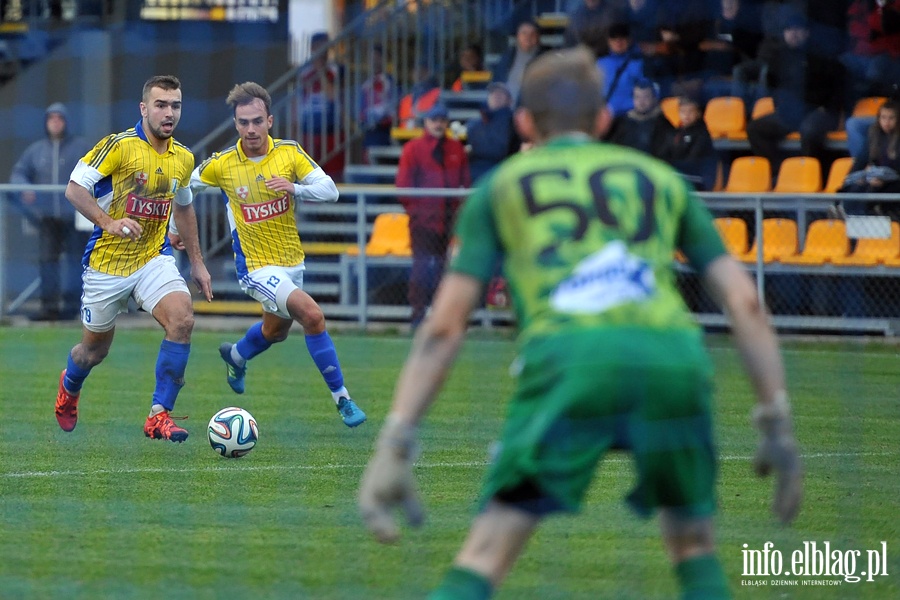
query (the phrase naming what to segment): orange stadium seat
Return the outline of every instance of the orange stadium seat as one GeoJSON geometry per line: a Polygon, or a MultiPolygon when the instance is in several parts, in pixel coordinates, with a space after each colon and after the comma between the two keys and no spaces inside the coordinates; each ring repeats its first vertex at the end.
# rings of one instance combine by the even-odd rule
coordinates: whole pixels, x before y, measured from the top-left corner
{"type": "MultiPolygon", "coordinates": [[[[366,245],[366,256],[383,256],[387,255],[400,256],[412,256],[409,228],[409,219],[406,213],[382,213],[375,217],[371,237],[366,245]]],[[[348,250],[348,255],[358,255],[358,246],[351,246],[348,250]]]]}
{"type": "Polygon", "coordinates": [[[895,266],[900,264],[900,224],[891,221],[890,228],[891,234],[889,238],[858,238],[856,247],[850,255],[845,257],[836,257],[832,260],[833,264],[851,266],[872,266],[893,261],[895,266]]]}
{"type": "MultiPolygon", "coordinates": [[[[763,251],[763,262],[769,263],[786,259],[798,255],[798,232],[796,222],[790,219],[780,218],[768,218],[763,220],[762,227],[763,251]]],[[[754,242],[749,251],[739,259],[745,262],[756,262],[758,250],[757,241],[754,242]]]]}
{"type": "Polygon", "coordinates": [[[755,119],[766,115],[774,113],[774,102],[771,97],[765,96],[767,97],[762,97],[756,100],[753,107],[751,115],[751,119],[755,119]]]}
{"type": "Polygon", "coordinates": [[[824,193],[836,193],[842,187],[844,180],[849,173],[853,163],[852,157],[842,157],[835,160],[830,167],[826,184],[823,190],[824,193]]]}
{"type": "Polygon", "coordinates": [[[743,219],[732,217],[720,217],[714,219],[714,224],[726,248],[731,255],[737,257],[741,257],[747,254],[748,244],[748,233],[746,224],[743,219]]]}
{"type": "Polygon", "coordinates": [[[678,97],[669,97],[663,98],[660,103],[661,110],[665,116],[673,126],[678,127],[680,122],[679,110],[678,109],[679,102],[678,97]]]}
{"type": "Polygon", "coordinates": [[[845,222],[837,219],[820,219],[812,222],[809,226],[803,250],[799,255],[783,259],[780,261],[787,264],[806,265],[818,265],[830,263],[837,259],[845,257],[849,254],[850,244],[847,235],[845,222]]]}
{"type": "Polygon", "coordinates": [[[801,156],[788,158],[783,161],[779,170],[773,192],[792,193],[815,193],[821,191],[821,168],[819,160],[813,157],[801,156]]]}
{"type": "Polygon", "coordinates": [[[878,97],[866,97],[862,98],[855,104],[852,116],[857,117],[876,116],[878,111],[881,106],[888,99],[885,97],[876,96],[878,97]]]}
{"type": "Polygon", "coordinates": [[[771,186],[771,167],[767,158],[755,156],[746,156],[734,159],[731,164],[728,179],[725,186],[724,191],[738,193],[768,192],[771,186]]]}
{"type": "Polygon", "coordinates": [[[704,115],[704,119],[711,136],[714,138],[746,139],[746,128],[745,108],[743,100],[738,97],[723,96],[713,98],[707,103],[704,115]]]}

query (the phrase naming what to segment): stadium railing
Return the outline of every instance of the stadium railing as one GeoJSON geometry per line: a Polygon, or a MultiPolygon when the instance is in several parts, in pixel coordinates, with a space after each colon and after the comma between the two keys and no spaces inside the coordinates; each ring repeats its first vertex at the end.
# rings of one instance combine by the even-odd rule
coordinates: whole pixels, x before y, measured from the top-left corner
{"type": "MultiPolygon", "coordinates": [[[[887,335],[900,335],[900,241],[896,222],[900,213],[900,195],[876,194],[744,194],[706,193],[699,194],[715,218],[727,218],[732,232],[745,223],[747,233],[731,248],[755,279],[760,297],[770,307],[775,325],[783,330],[865,332],[887,335]],[[797,260],[790,257],[804,255],[808,235],[822,226],[813,224],[834,218],[836,201],[852,200],[856,211],[867,215],[847,217],[841,224],[840,249],[827,260],[797,260]]],[[[432,198],[465,197],[470,190],[424,189],[399,189],[391,185],[340,185],[341,201],[333,204],[302,203],[298,210],[298,230],[306,252],[305,289],[319,301],[329,318],[353,321],[363,328],[373,321],[406,323],[410,315],[407,290],[411,258],[403,253],[367,253],[367,246],[378,214],[405,212],[397,199],[405,194],[432,198]]],[[[63,191],[62,186],[17,186],[0,183],[0,314],[0,318],[22,313],[39,288],[37,230],[12,201],[22,190],[63,191]]],[[[202,193],[196,199],[201,247],[211,273],[217,303],[197,302],[197,313],[258,314],[258,305],[242,294],[234,274],[231,240],[223,204],[211,193],[202,193]]],[[[675,262],[679,287],[700,324],[723,327],[725,320],[701,290],[699,279],[688,266],[675,262]]],[[[475,314],[475,322],[485,326],[512,322],[510,311],[483,307],[475,314]]]]}

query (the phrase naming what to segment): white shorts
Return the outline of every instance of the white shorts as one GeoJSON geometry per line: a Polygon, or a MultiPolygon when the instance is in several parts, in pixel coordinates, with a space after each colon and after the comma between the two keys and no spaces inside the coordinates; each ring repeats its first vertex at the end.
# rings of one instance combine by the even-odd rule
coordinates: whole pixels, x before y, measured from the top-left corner
{"type": "Polygon", "coordinates": [[[287,299],[294,290],[303,288],[303,276],[305,269],[305,265],[301,263],[292,267],[270,266],[259,268],[249,273],[238,281],[245,293],[261,303],[264,311],[286,319],[292,319],[287,308],[287,299]]]}
{"type": "Polygon", "coordinates": [[[118,312],[126,312],[129,298],[133,297],[140,308],[150,314],[163,297],[173,292],[191,293],[177,268],[174,256],[160,255],[152,259],[136,272],[126,277],[106,274],[87,267],[83,273],[82,322],[86,329],[99,333],[113,329],[118,312]]]}

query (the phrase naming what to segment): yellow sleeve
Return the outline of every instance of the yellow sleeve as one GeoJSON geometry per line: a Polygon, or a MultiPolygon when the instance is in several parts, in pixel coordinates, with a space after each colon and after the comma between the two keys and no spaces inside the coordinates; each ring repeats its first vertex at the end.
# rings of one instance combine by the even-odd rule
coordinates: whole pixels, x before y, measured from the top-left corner
{"type": "Polygon", "coordinates": [[[122,154],[117,134],[111,134],[104,138],[94,146],[82,160],[91,167],[97,170],[104,176],[110,175],[120,166],[122,154]]]}
{"type": "Polygon", "coordinates": [[[297,144],[294,156],[294,166],[296,178],[295,181],[298,182],[302,181],[314,170],[319,167],[318,166],[303,149],[299,144],[297,144]]]}
{"type": "Polygon", "coordinates": [[[199,176],[202,183],[211,187],[220,187],[219,180],[218,165],[219,161],[215,160],[218,155],[214,153],[210,158],[206,159],[199,167],[199,176]]]}

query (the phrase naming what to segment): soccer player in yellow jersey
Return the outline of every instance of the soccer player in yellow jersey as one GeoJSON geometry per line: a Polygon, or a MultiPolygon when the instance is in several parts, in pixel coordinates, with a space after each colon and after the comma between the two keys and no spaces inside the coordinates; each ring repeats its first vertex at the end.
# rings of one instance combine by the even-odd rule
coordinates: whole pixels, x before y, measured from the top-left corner
{"type": "Polygon", "coordinates": [[[304,256],[296,226],[295,207],[296,201],[335,202],[339,195],[333,181],[305,152],[297,142],[289,140],[273,140],[268,133],[273,124],[270,94],[261,86],[250,81],[234,86],[225,101],[233,110],[234,121],[240,138],[234,146],[212,156],[195,169],[191,179],[194,191],[217,186],[227,199],[227,214],[232,235],[237,275],[242,289],[263,305],[263,320],[253,325],[236,344],[224,343],[218,348],[227,368],[227,381],[236,393],[244,393],[247,362],[275,343],[285,341],[294,320],[303,327],[307,348],[330,390],[340,416],[348,427],[358,426],[366,420],[366,415],[351,398],[345,386],[336,350],[326,328],[324,316],[318,304],[303,289],[304,256]]]}
{"type": "Polygon", "coordinates": [[[174,423],[170,414],[183,383],[194,321],[190,291],[177,268],[167,236],[170,214],[177,223],[190,261],[193,279],[208,301],[212,298],[210,277],[201,256],[189,181],[194,162],[191,150],[171,138],[181,116],[182,94],[179,80],[172,76],[154,76],[144,84],[140,104],[141,120],[131,129],[105,137],[78,162],[70,177],[65,195],[78,211],[96,225],[83,256],[82,340],[70,350],[67,366],[60,375],[55,415],[63,431],[71,431],[76,427],[79,393],[91,369],[105,359],[114,338],[116,315],[126,309],[130,297],[157,320],[165,330],[156,365],[156,385],[144,431],[147,437],[183,442],[189,433],[174,423]]]}

